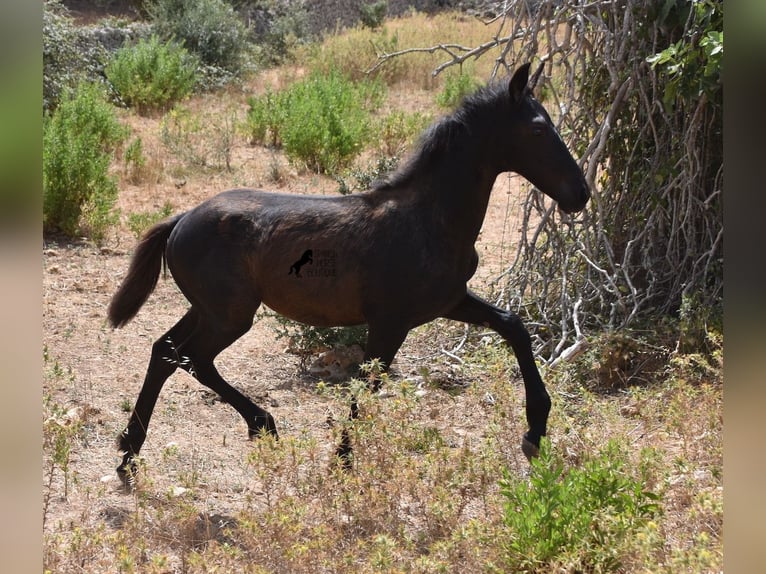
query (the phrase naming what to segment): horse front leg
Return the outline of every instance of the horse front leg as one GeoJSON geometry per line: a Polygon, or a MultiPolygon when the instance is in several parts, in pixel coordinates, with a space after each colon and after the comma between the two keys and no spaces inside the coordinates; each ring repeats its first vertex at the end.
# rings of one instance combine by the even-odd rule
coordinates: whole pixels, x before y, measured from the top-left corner
{"type": "MultiPolygon", "coordinates": [[[[374,360],[379,360],[383,372],[387,372],[396,354],[407,336],[408,329],[397,327],[385,326],[369,323],[368,338],[364,358],[364,363],[374,360]]],[[[353,450],[348,425],[342,429],[341,439],[336,450],[336,455],[344,469],[350,470],[352,461],[353,450]]],[[[374,392],[379,389],[381,382],[380,375],[369,373],[360,367],[357,377],[362,380],[367,379],[369,388],[374,392]]],[[[358,418],[359,413],[357,395],[352,396],[349,418],[350,424],[358,418]]]]}
{"type": "Polygon", "coordinates": [[[480,299],[473,293],[467,292],[465,297],[457,306],[443,317],[450,319],[491,328],[501,335],[506,342],[513,349],[519,365],[524,384],[526,400],[526,417],[529,428],[522,438],[521,448],[526,457],[530,459],[538,455],[541,437],[546,435],[548,418],[551,407],[551,401],[538,370],[533,355],[530,336],[519,316],[492,305],[480,299]]]}

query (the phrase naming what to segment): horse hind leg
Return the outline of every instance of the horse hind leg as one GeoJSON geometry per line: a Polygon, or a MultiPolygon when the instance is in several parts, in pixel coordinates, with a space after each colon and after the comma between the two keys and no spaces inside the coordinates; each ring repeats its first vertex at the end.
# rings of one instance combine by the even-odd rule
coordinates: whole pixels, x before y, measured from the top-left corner
{"type": "Polygon", "coordinates": [[[194,309],[190,309],[174,326],[153,344],[150,360],[142,387],[126,428],[118,436],[118,449],[123,455],[122,462],[116,469],[119,477],[126,486],[132,486],[136,472],[136,459],[145,440],[150,419],[163,385],[179,365],[177,345],[188,338],[195,328],[198,318],[194,309]]]}
{"type": "Polygon", "coordinates": [[[250,438],[254,438],[263,432],[278,436],[275,422],[271,414],[255,404],[247,397],[223,379],[214,365],[214,360],[218,354],[247,332],[251,328],[253,314],[246,320],[242,320],[235,326],[221,327],[214,321],[200,320],[192,335],[180,347],[178,351],[181,358],[180,367],[188,372],[202,384],[218,394],[223,401],[231,405],[245,420],[250,438]]]}

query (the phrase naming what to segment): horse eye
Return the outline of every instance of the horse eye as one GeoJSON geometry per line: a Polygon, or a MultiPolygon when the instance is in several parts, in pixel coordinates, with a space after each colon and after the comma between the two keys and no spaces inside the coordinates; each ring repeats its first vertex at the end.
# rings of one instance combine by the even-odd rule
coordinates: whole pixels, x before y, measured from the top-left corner
{"type": "Polygon", "coordinates": [[[543,135],[544,131],[544,128],[542,127],[534,127],[532,131],[533,135],[535,136],[539,136],[543,135]]]}

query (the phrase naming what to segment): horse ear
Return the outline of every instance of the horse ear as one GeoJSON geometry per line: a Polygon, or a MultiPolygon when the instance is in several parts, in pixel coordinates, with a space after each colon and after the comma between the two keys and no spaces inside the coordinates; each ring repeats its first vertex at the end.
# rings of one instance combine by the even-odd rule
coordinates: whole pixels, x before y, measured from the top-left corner
{"type": "Polygon", "coordinates": [[[509,85],[509,89],[512,102],[515,103],[521,101],[527,86],[529,73],[530,63],[525,63],[518,68],[511,78],[509,85]]]}

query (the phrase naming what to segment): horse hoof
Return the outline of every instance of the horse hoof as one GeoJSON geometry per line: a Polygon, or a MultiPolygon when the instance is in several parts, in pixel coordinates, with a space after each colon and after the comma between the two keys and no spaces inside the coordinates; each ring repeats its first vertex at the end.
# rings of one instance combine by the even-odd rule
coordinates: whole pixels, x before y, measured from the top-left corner
{"type": "Polygon", "coordinates": [[[343,449],[342,447],[338,447],[336,450],[334,462],[336,466],[340,468],[342,471],[349,472],[353,469],[353,454],[351,450],[343,449]]]}
{"type": "Polygon", "coordinates": [[[521,448],[528,461],[539,456],[539,447],[535,445],[524,436],[521,443],[521,448]]]}
{"type": "Polygon", "coordinates": [[[351,471],[353,467],[353,451],[348,433],[344,430],[342,434],[341,440],[336,449],[334,462],[344,471],[351,471]]]}
{"type": "Polygon", "coordinates": [[[117,467],[116,471],[121,482],[127,491],[131,492],[134,488],[136,484],[136,478],[138,471],[138,465],[132,458],[125,461],[119,466],[117,467]]]}

